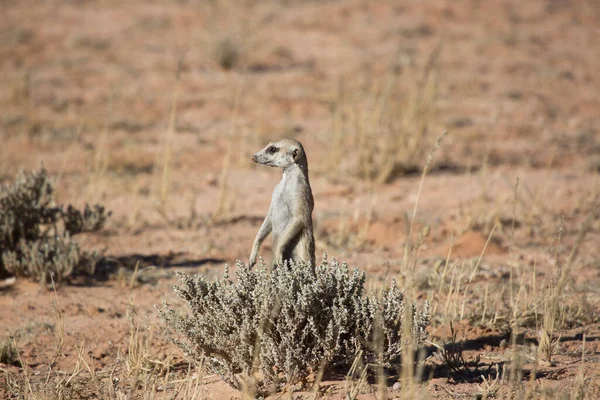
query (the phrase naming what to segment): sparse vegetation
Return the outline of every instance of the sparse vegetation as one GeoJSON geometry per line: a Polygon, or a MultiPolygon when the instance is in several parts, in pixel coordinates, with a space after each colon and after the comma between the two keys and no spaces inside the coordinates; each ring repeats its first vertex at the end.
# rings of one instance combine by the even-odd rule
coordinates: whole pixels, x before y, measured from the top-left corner
{"type": "Polygon", "coordinates": [[[435,354],[435,358],[444,369],[450,374],[454,375],[467,376],[475,374],[478,375],[477,366],[480,361],[479,357],[472,361],[466,361],[464,353],[464,341],[459,341],[457,337],[457,332],[454,330],[452,322],[450,322],[450,338],[441,345],[436,345],[438,350],[435,354]]]}
{"type": "MultiPolygon", "coordinates": [[[[600,399],[598,332],[600,321],[600,139],[598,119],[600,2],[591,0],[510,2],[439,2],[272,0],[182,0],[162,2],[90,2],[21,0],[0,2],[0,106],[0,233],[0,399],[259,399],[263,400],[462,399],[600,399]],[[365,272],[361,302],[331,308],[330,304],[356,298],[351,292],[325,291],[311,272],[297,271],[288,281],[305,289],[267,299],[274,316],[258,306],[258,291],[279,284],[285,271],[243,273],[253,278],[220,278],[223,263],[246,258],[252,239],[266,212],[278,173],[254,166],[249,155],[268,141],[292,136],[305,144],[311,167],[317,252],[335,254],[365,272]],[[405,295],[402,328],[349,331],[326,342],[329,321],[352,330],[368,318],[359,313],[367,299],[378,303],[373,326],[385,326],[381,312],[393,277],[405,295]],[[153,305],[169,300],[177,322],[211,318],[217,355],[188,357],[170,340],[175,338],[198,350],[200,334],[181,334],[165,324],[153,305]],[[219,299],[237,298],[239,308],[207,300],[215,315],[199,314],[172,291],[178,268],[193,282],[200,273],[208,291],[219,287],[219,299]],[[411,302],[430,303],[429,339],[415,353],[411,302]],[[83,234],[101,229],[107,215],[95,202],[113,210],[115,221],[103,234],[83,234]],[[40,289],[34,280],[74,283],[55,292],[40,289]],[[305,324],[300,317],[318,315],[304,341],[295,339],[305,324]],[[439,152],[428,154],[436,134],[449,129],[439,152]],[[40,171],[16,177],[20,168],[30,172],[43,162],[49,173],[43,178],[40,171]],[[99,263],[92,249],[106,250],[106,259],[99,263]],[[230,377],[241,392],[226,384],[219,375],[230,377]],[[303,296],[311,300],[306,307],[295,300],[303,296]],[[257,298],[237,296],[242,289],[257,298]]],[[[353,271],[338,282],[353,282],[353,271]]],[[[268,239],[262,255],[271,257],[268,239]]]]}
{"type": "Polygon", "coordinates": [[[574,245],[569,254],[567,259],[563,262],[558,256],[559,250],[564,233],[564,221],[560,223],[557,235],[553,273],[550,278],[544,291],[543,299],[539,307],[543,311],[542,324],[539,335],[539,344],[538,348],[540,356],[549,363],[552,364],[552,357],[557,351],[559,344],[559,338],[554,337],[556,328],[565,320],[563,313],[569,309],[562,304],[566,293],[567,285],[572,279],[571,273],[574,261],[578,254],[580,247],[586,236],[590,231],[592,222],[597,219],[600,209],[600,205],[597,198],[594,203],[590,212],[580,229],[574,245]]]}
{"type": "MultiPolygon", "coordinates": [[[[111,366],[104,370],[98,370],[93,356],[88,353],[84,342],[73,347],[75,362],[73,367],[65,371],[57,370],[52,367],[59,358],[70,356],[60,353],[64,333],[59,326],[63,324],[62,311],[57,303],[53,304],[55,314],[56,328],[55,335],[60,336],[59,352],[42,380],[36,379],[36,375],[27,363],[21,364],[19,353],[14,340],[10,338],[0,342],[0,363],[12,365],[22,368],[22,377],[2,369],[4,381],[0,381],[0,389],[14,397],[33,399],[76,399],[89,398],[112,399],[136,398],[148,400],[157,398],[155,392],[163,392],[176,398],[180,395],[185,399],[199,399],[203,389],[203,375],[186,364],[177,366],[171,355],[164,357],[160,356],[153,345],[154,334],[156,326],[138,318],[133,293],[133,285],[137,272],[136,268],[129,285],[129,299],[126,312],[129,325],[128,340],[125,344],[123,355],[118,354],[111,366]]],[[[14,336],[19,336],[16,331],[14,336]]]]}
{"type": "Polygon", "coordinates": [[[174,290],[190,307],[190,315],[180,316],[166,304],[159,312],[167,324],[182,337],[175,342],[193,359],[209,365],[233,386],[240,389],[249,387],[260,392],[277,390],[283,386],[297,384],[310,374],[327,368],[332,364],[351,364],[358,353],[367,361],[388,367],[397,367],[404,345],[418,347],[426,337],[426,328],[429,322],[429,311],[427,303],[422,311],[417,311],[415,304],[410,306],[411,321],[405,321],[405,304],[403,295],[394,282],[380,296],[364,296],[365,274],[357,270],[349,274],[347,265],[325,259],[315,270],[304,264],[292,262],[269,273],[263,263],[256,271],[251,271],[242,263],[237,263],[237,282],[232,280],[227,269],[222,278],[210,283],[200,275],[192,276],[179,273],[180,285],[174,290]],[[403,326],[407,323],[411,324],[410,338],[402,338],[403,326]]]}
{"type": "Polygon", "coordinates": [[[435,122],[436,102],[438,87],[438,58],[441,47],[437,47],[431,55],[422,78],[415,83],[412,77],[409,84],[403,76],[391,70],[383,78],[367,75],[358,80],[359,84],[340,82],[337,95],[331,104],[333,125],[331,137],[334,142],[328,172],[334,178],[348,171],[361,178],[381,183],[388,182],[396,177],[421,172],[421,164],[429,152],[431,143],[434,137],[431,125],[435,122]],[[347,157],[345,150],[351,147],[357,156],[347,157]]]}
{"type": "Polygon", "coordinates": [[[84,232],[92,232],[101,229],[110,214],[102,205],[97,204],[93,206],[86,204],[82,212],[71,205],[66,207],[55,204],[53,199],[54,187],[44,168],[31,173],[20,173],[13,184],[2,186],[0,193],[0,248],[1,252],[0,275],[28,276],[38,280],[43,284],[49,282],[51,278],[57,283],[72,275],[81,273],[92,274],[99,259],[99,253],[82,251],[77,243],[71,237],[84,232]]]}

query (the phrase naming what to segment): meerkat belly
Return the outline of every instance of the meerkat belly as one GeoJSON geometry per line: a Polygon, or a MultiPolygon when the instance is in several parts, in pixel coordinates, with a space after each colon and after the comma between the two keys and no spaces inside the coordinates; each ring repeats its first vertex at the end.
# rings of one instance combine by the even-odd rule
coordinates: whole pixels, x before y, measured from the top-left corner
{"type": "Polygon", "coordinates": [[[275,189],[273,194],[271,216],[273,241],[276,244],[281,234],[289,223],[292,217],[292,212],[289,201],[284,190],[284,186],[280,183],[275,189]]]}
{"type": "Polygon", "coordinates": [[[279,237],[289,223],[292,217],[292,214],[288,206],[284,204],[280,204],[272,209],[272,232],[274,241],[276,244],[279,237]]]}

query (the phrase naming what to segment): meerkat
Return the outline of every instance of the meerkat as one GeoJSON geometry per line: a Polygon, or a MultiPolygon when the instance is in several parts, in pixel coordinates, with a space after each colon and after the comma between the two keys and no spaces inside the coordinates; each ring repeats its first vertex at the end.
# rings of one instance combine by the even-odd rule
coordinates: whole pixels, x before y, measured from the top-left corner
{"type": "Polygon", "coordinates": [[[261,165],[283,168],[283,174],[280,182],[274,189],[268,213],[257,234],[252,247],[249,263],[251,269],[255,264],[260,246],[267,236],[272,232],[273,242],[274,260],[277,265],[282,265],[285,260],[302,261],[315,267],[315,245],[313,233],[312,214],[314,203],[309,177],[307,158],[303,146],[298,141],[291,139],[283,139],[278,141],[269,143],[266,147],[252,156],[252,160],[261,165]]]}

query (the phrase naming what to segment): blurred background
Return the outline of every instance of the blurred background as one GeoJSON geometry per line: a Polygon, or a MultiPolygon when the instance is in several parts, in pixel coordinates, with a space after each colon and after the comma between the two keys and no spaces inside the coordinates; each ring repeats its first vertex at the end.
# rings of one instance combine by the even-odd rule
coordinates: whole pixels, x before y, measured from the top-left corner
{"type": "Polygon", "coordinates": [[[431,227],[431,255],[445,255],[450,238],[468,235],[463,246],[466,255],[476,255],[495,224],[499,252],[506,248],[506,226],[512,226],[514,207],[526,240],[549,244],[561,215],[573,224],[593,194],[600,168],[599,104],[600,78],[600,4],[591,0],[477,1],[223,1],[2,1],[0,21],[0,133],[0,179],[10,181],[19,169],[33,170],[43,165],[57,178],[59,200],[77,203],[100,202],[113,212],[106,236],[89,239],[101,242],[110,254],[179,251],[227,260],[246,259],[254,234],[267,210],[271,192],[280,172],[251,164],[250,155],[272,140],[291,136],[303,142],[307,150],[316,201],[315,215],[319,254],[325,251],[380,268],[403,251],[416,198],[420,197],[418,224],[431,227]],[[419,178],[442,131],[448,130],[430,164],[430,177],[418,197],[419,178]]]}

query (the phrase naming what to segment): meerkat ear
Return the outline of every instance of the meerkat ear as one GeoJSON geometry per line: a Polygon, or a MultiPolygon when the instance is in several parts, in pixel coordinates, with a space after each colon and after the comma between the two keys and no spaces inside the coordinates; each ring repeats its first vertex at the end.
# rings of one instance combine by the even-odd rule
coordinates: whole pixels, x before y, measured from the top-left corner
{"type": "Polygon", "coordinates": [[[297,160],[299,156],[299,150],[298,148],[294,148],[292,152],[292,156],[294,161],[298,161],[297,160]]]}

